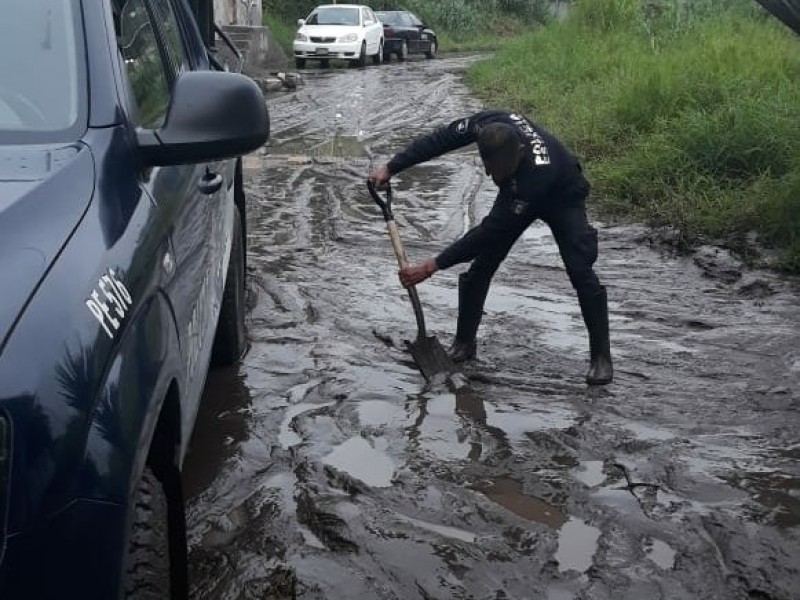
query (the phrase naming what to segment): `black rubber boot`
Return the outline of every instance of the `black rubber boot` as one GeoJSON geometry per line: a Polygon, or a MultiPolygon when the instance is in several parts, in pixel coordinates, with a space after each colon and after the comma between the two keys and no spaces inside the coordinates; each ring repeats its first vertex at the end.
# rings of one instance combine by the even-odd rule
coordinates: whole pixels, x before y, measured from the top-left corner
{"type": "Polygon", "coordinates": [[[472,359],[476,357],[476,337],[483,313],[483,308],[490,282],[478,279],[466,272],[459,275],[459,305],[456,335],[453,343],[448,350],[448,354],[452,361],[456,363],[472,359]]]}
{"type": "Polygon", "coordinates": [[[583,317],[589,334],[590,350],[590,366],[586,378],[587,383],[591,385],[602,385],[610,383],[613,379],[613,366],[610,351],[609,328],[608,319],[607,296],[605,288],[601,286],[601,291],[591,296],[579,294],[579,301],[583,317]]]}
{"type": "Polygon", "coordinates": [[[460,363],[475,358],[476,356],[477,345],[475,340],[468,342],[463,342],[457,339],[455,339],[447,351],[447,354],[454,363],[460,363]]]}

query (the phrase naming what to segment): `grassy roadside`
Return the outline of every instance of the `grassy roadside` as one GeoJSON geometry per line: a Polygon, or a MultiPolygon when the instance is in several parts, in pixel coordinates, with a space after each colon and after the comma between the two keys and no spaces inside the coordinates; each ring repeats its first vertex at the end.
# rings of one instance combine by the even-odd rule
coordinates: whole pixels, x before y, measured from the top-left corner
{"type": "Polygon", "coordinates": [[[292,45],[297,29],[296,22],[290,23],[286,20],[282,19],[271,13],[265,11],[263,20],[263,24],[270,29],[274,37],[289,58],[293,56],[292,45]]]}
{"type": "Polygon", "coordinates": [[[746,258],[755,258],[751,241],[755,233],[760,244],[777,249],[780,257],[771,265],[792,273],[800,273],[800,39],[776,21],[743,11],[717,9],[715,16],[675,19],[674,14],[651,19],[630,0],[599,0],[579,5],[564,23],[554,24],[508,42],[493,58],[474,65],[467,79],[487,105],[508,107],[524,112],[565,139],[584,160],[594,188],[594,199],[603,214],[677,228],[686,247],[708,238],[741,253],[746,258]]]}

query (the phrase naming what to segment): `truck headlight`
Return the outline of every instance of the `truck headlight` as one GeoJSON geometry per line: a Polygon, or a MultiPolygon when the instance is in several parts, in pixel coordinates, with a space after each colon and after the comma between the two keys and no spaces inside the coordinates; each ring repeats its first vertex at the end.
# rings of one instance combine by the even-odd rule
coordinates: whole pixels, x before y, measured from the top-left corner
{"type": "Polygon", "coordinates": [[[356,42],[358,39],[358,34],[354,33],[350,33],[342,37],[337,40],[339,43],[343,43],[356,42]]]}

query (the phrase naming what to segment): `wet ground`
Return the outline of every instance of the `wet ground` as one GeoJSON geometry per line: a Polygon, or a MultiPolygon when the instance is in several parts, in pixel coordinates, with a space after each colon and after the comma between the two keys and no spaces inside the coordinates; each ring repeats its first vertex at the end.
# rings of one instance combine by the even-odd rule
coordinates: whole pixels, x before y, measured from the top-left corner
{"type": "MultiPolygon", "coordinates": [[[[268,153],[248,157],[245,167],[249,200],[250,350],[239,369],[212,373],[186,468],[193,599],[631,599],[800,599],[800,287],[797,282],[742,269],[728,255],[711,247],[683,258],[665,254],[643,227],[596,224],[601,232],[599,272],[609,291],[616,380],[606,388],[588,388],[583,380],[588,361],[586,333],[549,230],[534,225],[517,244],[498,274],[488,300],[477,360],[464,368],[473,392],[454,394],[444,383],[427,387],[402,344],[415,335],[414,316],[396,277],[396,266],[380,214],[365,191],[364,176],[412,137],[481,107],[460,81],[471,58],[457,57],[357,69],[309,70],[302,88],[270,97],[273,131],[268,153]]],[[[412,260],[431,256],[483,216],[495,196],[473,149],[436,159],[396,177],[396,218],[412,260]]],[[[455,327],[456,277],[462,267],[439,273],[419,288],[430,329],[447,345],[455,327]]]]}

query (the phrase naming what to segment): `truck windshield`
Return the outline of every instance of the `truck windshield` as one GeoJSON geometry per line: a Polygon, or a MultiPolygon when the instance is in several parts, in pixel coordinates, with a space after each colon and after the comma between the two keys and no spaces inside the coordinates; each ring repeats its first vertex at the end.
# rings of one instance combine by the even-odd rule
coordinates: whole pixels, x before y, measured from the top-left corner
{"type": "Polygon", "coordinates": [[[43,138],[42,133],[64,131],[73,127],[80,115],[80,75],[82,67],[78,62],[78,4],[73,0],[3,0],[3,17],[0,21],[0,53],[4,58],[0,62],[0,139],[14,133],[16,137],[37,134],[35,138],[43,138]]]}

